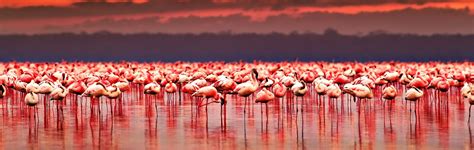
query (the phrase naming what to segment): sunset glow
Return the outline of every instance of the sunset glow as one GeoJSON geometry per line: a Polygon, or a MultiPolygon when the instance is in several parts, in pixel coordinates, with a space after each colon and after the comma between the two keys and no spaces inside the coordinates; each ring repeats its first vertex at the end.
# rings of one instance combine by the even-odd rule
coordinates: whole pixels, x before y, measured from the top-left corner
{"type": "Polygon", "coordinates": [[[474,149],[472,110],[474,102],[474,0],[0,0],[0,149],[200,149],[204,150],[263,149],[277,150],[284,149],[474,149]]]}
{"type": "MultiPolygon", "coordinates": [[[[12,7],[17,8],[22,7],[41,6],[69,6],[75,3],[79,2],[83,2],[83,0],[0,0],[0,7],[12,7]]],[[[146,2],[146,0],[102,0],[100,1],[110,3],[125,2],[140,3],[146,2]]]]}

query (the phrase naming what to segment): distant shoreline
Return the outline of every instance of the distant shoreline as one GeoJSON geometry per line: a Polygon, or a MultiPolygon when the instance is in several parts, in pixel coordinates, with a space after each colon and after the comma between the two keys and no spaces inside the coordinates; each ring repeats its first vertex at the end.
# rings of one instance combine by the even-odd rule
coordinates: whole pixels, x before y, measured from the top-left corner
{"type": "Polygon", "coordinates": [[[375,33],[362,36],[350,35],[342,35],[334,30],[326,30],[325,34],[307,33],[283,34],[279,33],[260,34],[250,33],[232,33],[228,32],[218,33],[184,34],[148,33],[124,34],[105,32],[76,34],[72,33],[28,35],[0,35],[0,61],[65,61],[161,61],[167,62],[180,61],[251,61],[255,60],[270,61],[387,61],[474,61],[474,35],[446,34],[425,35],[381,33],[375,33]]]}

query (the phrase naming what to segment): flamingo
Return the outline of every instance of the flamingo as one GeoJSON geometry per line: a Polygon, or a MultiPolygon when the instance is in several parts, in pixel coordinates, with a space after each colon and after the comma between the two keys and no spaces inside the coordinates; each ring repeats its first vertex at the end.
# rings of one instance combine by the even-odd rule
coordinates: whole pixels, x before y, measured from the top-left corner
{"type": "MultiPolygon", "coordinates": [[[[49,94],[50,96],[50,100],[56,100],[61,101],[67,96],[68,92],[68,91],[62,84],[57,81],[54,86],[55,86],[51,93],[49,94]]],[[[60,103],[60,108],[59,108],[62,113],[63,110],[62,105],[64,104],[60,103]]]]}
{"type": "Polygon", "coordinates": [[[103,84],[99,82],[96,82],[89,86],[82,95],[83,96],[88,97],[92,97],[93,99],[97,98],[101,98],[99,97],[103,96],[107,95],[108,92],[106,86],[103,84]]]}
{"type": "Polygon", "coordinates": [[[340,97],[342,92],[338,85],[336,84],[332,84],[328,87],[327,92],[327,94],[329,98],[336,98],[340,97]]]}
{"type": "Polygon", "coordinates": [[[29,106],[36,106],[39,101],[38,95],[36,93],[32,92],[31,92],[27,94],[26,94],[25,98],[24,101],[25,99],[25,104],[29,106]]]}
{"type": "Polygon", "coordinates": [[[265,88],[262,88],[262,90],[260,90],[257,94],[255,102],[258,103],[267,103],[275,98],[274,94],[270,91],[265,88]]]}
{"type": "Polygon", "coordinates": [[[191,79],[192,78],[188,76],[186,72],[182,72],[182,73],[178,75],[178,79],[177,84],[178,82],[178,88],[179,100],[181,100],[181,89],[184,83],[189,82],[191,79]]]}
{"type": "Polygon", "coordinates": [[[326,84],[320,82],[316,82],[316,84],[314,84],[314,87],[317,94],[321,96],[321,95],[325,95],[327,93],[328,87],[326,84]]]}
{"type": "Polygon", "coordinates": [[[52,83],[47,81],[44,81],[39,84],[38,92],[36,93],[43,94],[50,94],[52,92],[54,88],[52,83]]]}
{"type": "Polygon", "coordinates": [[[34,80],[31,80],[30,83],[27,84],[25,88],[27,93],[33,92],[35,93],[39,92],[39,83],[38,85],[35,81],[34,83],[34,80]]]}
{"type": "Polygon", "coordinates": [[[198,79],[197,79],[191,82],[193,84],[197,85],[199,87],[203,87],[208,85],[207,79],[206,81],[204,78],[200,78],[198,79]]]}
{"type": "Polygon", "coordinates": [[[110,99],[116,99],[120,96],[122,92],[120,90],[117,86],[118,85],[113,84],[112,85],[106,88],[107,92],[107,94],[105,96],[110,99]]]}
{"type": "Polygon", "coordinates": [[[217,80],[214,84],[214,85],[218,91],[222,92],[224,96],[224,100],[226,98],[226,94],[231,93],[229,94],[233,94],[235,89],[237,85],[237,83],[233,80],[226,76],[220,75],[217,80]]]}
{"type": "Polygon", "coordinates": [[[265,79],[261,84],[263,84],[263,87],[268,88],[272,86],[273,86],[274,83],[273,80],[268,78],[267,76],[265,79]]]}
{"type": "Polygon", "coordinates": [[[19,80],[22,82],[28,83],[32,81],[34,79],[34,75],[32,73],[28,72],[25,72],[19,76],[19,80]]]}
{"type": "Polygon", "coordinates": [[[239,84],[238,84],[234,90],[235,93],[236,91],[238,95],[242,97],[245,97],[246,101],[245,99],[244,109],[244,113],[246,112],[247,98],[249,96],[254,93],[257,89],[258,87],[258,83],[257,79],[258,77],[258,73],[256,69],[252,69],[252,74],[251,79],[250,81],[239,84]]]}
{"type": "Polygon", "coordinates": [[[50,100],[62,100],[66,97],[69,92],[68,91],[64,86],[59,83],[57,83],[55,88],[54,88],[50,94],[51,97],[50,100]]]}
{"type": "Polygon", "coordinates": [[[428,86],[428,88],[437,88],[438,83],[442,80],[446,80],[444,78],[440,77],[436,77],[434,78],[430,81],[430,82],[428,86]]]}
{"type": "Polygon", "coordinates": [[[405,100],[414,101],[415,101],[422,97],[423,95],[423,90],[422,92],[419,88],[415,87],[413,87],[408,90],[407,91],[405,95],[405,100]]]}
{"type": "Polygon", "coordinates": [[[387,100],[392,100],[396,97],[397,93],[397,91],[393,85],[389,85],[391,86],[387,86],[383,88],[382,93],[382,98],[386,99],[387,100]]]}
{"type": "Polygon", "coordinates": [[[19,80],[16,80],[14,83],[14,89],[21,92],[26,92],[26,85],[28,84],[19,80]]]}
{"type": "MultiPolygon", "coordinates": [[[[268,116],[268,102],[272,101],[275,97],[273,93],[265,88],[264,88],[257,93],[255,102],[257,103],[261,103],[261,107],[263,103],[265,104],[266,108],[266,113],[268,116]]],[[[263,113],[263,110],[260,111],[263,113]]]]}
{"type": "Polygon", "coordinates": [[[377,79],[373,82],[377,85],[384,85],[389,83],[390,82],[386,79],[382,77],[380,77],[376,78],[377,79]]]}
{"type": "Polygon", "coordinates": [[[120,79],[119,81],[114,84],[118,87],[120,91],[124,92],[129,90],[130,89],[130,85],[128,81],[125,79],[120,79]]]}
{"type": "Polygon", "coordinates": [[[301,81],[295,81],[292,87],[291,88],[292,91],[295,96],[304,96],[306,94],[307,90],[307,88],[305,83],[302,79],[301,81]]]}
{"type": "MultiPolygon", "coordinates": [[[[165,86],[165,92],[169,94],[173,94],[170,96],[172,96],[176,93],[178,89],[176,84],[172,82],[168,82],[165,86]]],[[[171,95],[168,95],[168,101],[170,98],[169,96],[171,95]]]]}
{"type": "Polygon", "coordinates": [[[361,77],[356,79],[355,81],[354,79],[354,83],[363,85],[371,89],[374,89],[375,87],[375,83],[369,76],[365,75],[361,77]]]}
{"type": "Polygon", "coordinates": [[[400,76],[399,83],[400,83],[404,85],[408,84],[413,80],[413,76],[410,75],[405,73],[401,73],[400,76]]]}
{"type": "Polygon", "coordinates": [[[355,76],[356,72],[352,69],[348,69],[344,71],[343,74],[344,76],[351,77],[355,76]]]}
{"type": "MultiPolygon", "coordinates": [[[[354,85],[350,85],[348,91],[348,93],[360,99],[369,99],[373,98],[373,93],[369,87],[365,85],[360,84],[356,84],[354,85]]],[[[354,100],[355,102],[355,99],[354,100]]]]}
{"type": "Polygon", "coordinates": [[[106,75],[106,80],[108,80],[111,84],[115,84],[116,83],[120,80],[120,77],[115,74],[112,73],[110,74],[107,76],[106,75]]]}
{"type": "Polygon", "coordinates": [[[183,93],[192,94],[197,91],[200,87],[193,82],[191,83],[187,83],[183,86],[181,90],[183,93]]]}
{"type": "Polygon", "coordinates": [[[87,86],[86,85],[83,81],[74,81],[74,82],[70,84],[67,88],[68,89],[70,93],[74,94],[79,95],[83,94],[86,90],[87,86]]]}
{"type": "Polygon", "coordinates": [[[344,84],[342,91],[346,93],[348,93],[352,95],[351,92],[352,87],[354,87],[354,84],[350,83],[345,83],[347,84],[344,84]]]}
{"type": "Polygon", "coordinates": [[[418,88],[418,89],[427,87],[428,86],[428,82],[424,79],[419,77],[417,77],[415,78],[409,82],[408,86],[410,87],[414,87],[418,88]]]}
{"type": "MultiPolygon", "coordinates": [[[[31,108],[31,107],[35,107],[36,108],[37,103],[38,105],[39,99],[37,94],[33,92],[28,92],[30,93],[27,93],[24,99],[25,104],[31,108]]],[[[35,115],[34,116],[36,117],[36,109],[34,109],[35,113],[34,113],[35,115]]]]}
{"type": "MultiPolygon", "coordinates": [[[[305,82],[302,80],[300,81],[295,81],[292,87],[291,88],[292,91],[297,101],[297,97],[301,97],[303,103],[304,105],[304,95],[305,95],[307,91],[307,87],[305,82]]],[[[301,105],[301,110],[303,109],[301,105]]],[[[295,104],[296,106],[296,103],[295,104]]],[[[298,109],[297,110],[298,112],[298,109]]]]}
{"type": "MultiPolygon", "coordinates": [[[[149,95],[155,95],[155,96],[161,92],[161,87],[156,81],[152,81],[154,82],[149,83],[144,86],[144,94],[149,95]]],[[[157,102],[155,102],[155,107],[156,111],[158,111],[157,106],[157,102]]]]}
{"type": "Polygon", "coordinates": [[[141,74],[137,74],[139,75],[137,76],[133,79],[132,83],[139,85],[144,85],[146,80],[147,80],[146,77],[147,76],[142,73],[139,73],[141,74]]]}
{"type": "Polygon", "coordinates": [[[217,80],[217,76],[214,74],[208,74],[210,75],[206,76],[205,80],[209,82],[216,82],[217,80]]]}
{"type": "Polygon", "coordinates": [[[469,83],[470,84],[464,84],[464,85],[461,89],[461,94],[464,98],[468,98],[470,94],[471,90],[473,86],[469,83]]]}
{"type": "Polygon", "coordinates": [[[333,80],[334,80],[333,82],[340,85],[344,85],[350,82],[350,79],[346,76],[342,74],[340,74],[336,76],[333,80]]]}
{"type": "Polygon", "coordinates": [[[206,104],[200,104],[199,103],[199,107],[205,106],[209,104],[208,101],[209,98],[213,98],[215,100],[212,102],[220,102],[222,106],[223,104],[224,106],[225,102],[221,94],[219,93],[218,92],[216,88],[211,85],[210,86],[206,86],[198,89],[197,91],[192,94],[192,96],[197,97],[202,97],[201,103],[202,103],[203,99],[206,99],[206,104]]]}
{"type": "Polygon", "coordinates": [[[6,87],[2,84],[0,84],[0,98],[2,98],[6,96],[6,91],[7,91],[6,87]]]}
{"type": "Polygon", "coordinates": [[[470,104],[469,109],[469,115],[468,122],[470,122],[471,114],[471,108],[473,104],[474,106],[474,93],[473,95],[472,91],[468,91],[467,93],[468,95],[467,96],[469,104],[470,104]]]}
{"type": "Polygon", "coordinates": [[[160,93],[161,89],[160,85],[156,82],[152,82],[147,84],[144,86],[144,94],[148,94],[155,95],[159,93],[160,93]]]}
{"type": "MultiPolygon", "coordinates": [[[[415,113],[416,111],[416,101],[422,97],[424,93],[423,92],[423,91],[416,87],[413,87],[408,90],[407,91],[405,96],[405,100],[406,100],[410,101],[415,102],[415,113]]],[[[411,108],[411,105],[410,103],[410,107],[411,108]]],[[[410,111],[412,110],[410,109],[410,111]]],[[[416,113],[415,114],[416,116],[416,113]]]]}
{"type": "Polygon", "coordinates": [[[222,112],[223,106],[225,110],[225,107],[226,101],[223,97],[221,93],[218,92],[216,88],[212,85],[208,86],[206,86],[199,89],[191,95],[195,97],[200,97],[202,98],[200,102],[198,102],[198,106],[197,108],[204,106],[206,106],[206,117],[208,110],[207,105],[211,103],[220,103],[220,112],[221,118],[223,114],[222,112]],[[209,97],[214,99],[214,101],[210,102],[208,102],[209,97]],[[201,104],[204,99],[206,99],[206,103],[205,104],[201,104]]]}
{"type": "Polygon", "coordinates": [[[177,91],[177,87],[175,83],[171,82],[168,82],[165,86],[165,91],[168,93],[175,93],[177,91]]]}
{"type": "Polygon", "coordinates": [[[400,80],[400,78],[401,74],[395,71],[391,72],[385,72],[382,78],[387,81],[391,83],[395,82],[399,80],[400,80]]]}
{"type": "Polygon", "coordinates": [[[286,90],[287,88],[280,82],[276,82],[276,84],[274,84],[272,88],[273,90],[273,92],[275,96],[280,98],[284,96],[286,94],[286,90]]]}
{"type": "Polygon", "coordinates": [[[444,79],[442,80],[437,83],[435,88],[437,89],[435,90],[438,90],[442,92],[447,92],[449,90],[450,86],[446,80],[447,79],[444,79]]]}
{"type": "Polygon", "coordinates": [[[301,79],[307,83],[312,83],[316,78],[316,77],[315,73],[308,70],[307,70],[301,75],[301,79]]]}
{"type": "Polygon", "coordinates": [[[287,76],[284,76],[281,80],[282,83],[287,87],[292,87],[296,80],[294,77],[296,73],[296,72],[287,76]]]}

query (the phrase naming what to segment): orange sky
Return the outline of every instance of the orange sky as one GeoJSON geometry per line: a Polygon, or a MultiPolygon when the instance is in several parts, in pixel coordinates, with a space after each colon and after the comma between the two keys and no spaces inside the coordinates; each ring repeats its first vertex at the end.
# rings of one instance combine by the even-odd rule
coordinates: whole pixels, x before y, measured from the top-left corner
{"type": "MultiPolygon", "coordinates": [[[[380,12],[398,10],[404,9],[408,7],[416,9],[430,8],[439,8],[462,9],[469,7],[473,15],[474,13],[474,0],[445,0],[450,2],[441,2],[438,0],[433,0],[438,2],[429,2],[430,0],[417,0],[427,2],[429,3],[417,4],[411,4],[405,3],[405,4],[389,2],[390,0],[384,1],[388,3],[383,3],[375,5],[360,4],[358,5],[334,6],[319,7],[317,6],[308,6],[302,5],[295,7],[286,7],[289,8],[295,8],[297,13],[306,12],[330,12],[334,13],[355,14],[362,12],[380,12]]],[[[0,0],[0,7],[11,7],[16,8],[20,7],[37,6],[69,6],[74,3],[81,2],[107,2],[111,3],[118,2],[124,2],[143,3],[151,0],[0,0]]],[[[283,12],[277,11],[258,10],[258,12],[250,11],[247,10],[242,13],[240,9],[236,8],[231,11],[232,12],[237,9],[239,12],[247,15],[257,19],[257,21],[259,17],[263,17],[270,16],[275,13],[279,14],[283,12]]],[[[196,15],[205,14],[206,10],[199,10],[198,12],[194,11],[185,12],[186,15],[191,14],[196,15]],[[204,13],[199,12],[203,11],[204,13]]],[[[212,10],[213,14],[219,16],[225,15],[230,11],[226,9],[228,11],[223,11],[221,12],[212,10]]],[[[235,1],[233,0],[213,0],[213,2],[230,1],[235,1]]],[[[296,12],[288,12],[292,14],[296,12]]],[[[176,11],[171,13],[177,13],[176,11]]]]}
{"type": "MultiPolygon", "coordinates": [[[[16,7],[37,6],[67,6],[77,2],[82,2],[86,1],[93,2],[112,2],[110,3],[117,2],[125,2],[130,1],[136,3],[141,3],[149,1],[150,0],[0,0],[0,7],[16,7]]],[[[447,0],[442,3],[446,3],[446,1],[457,2],[469,3],[473,3],[474,1],[470,0],[447,0]]],[[[212,0],[215,2],[224,2],[231,1],[233,0],[212,0]]],[[[443,2],[438,0],[437,0],[433,0],[433,2],[443,2]]],[[[432,0],[424,0],[424,2],[429,2],[432,0]]],[[[359,2],[361,1],[357,1],[355,2],[359,2]]],[[[336,1],[338,0],[333,0],[336,1]]]]}
{"type": "MultiPolygon", "coordinates": [[[[60,14],[65,14],[63,9],[58,10],[53,13],[42,13],[43,9],[31,9],[27,10],[19,9],[11,9],[19,15],[11,15],[0,14],[0,33],[14,33],[17,31],[23,33],[47,32],[50,27],[69,27],[80,26],[87,23],[92,24],[96,21],[108,19],[119,22],[121,21],[134,23],[134,20],[139,20],[143,18],[158,17],[157,22],[162,23],[168,23],[177,18],[185,19],[190,16],[202,18],[219,17],[228,17],[234,15],[249,17],[251,22],[258,23],[267,21],[267,18],[282,15],[290,16],[293,18],[299,18],[303,14],[316,12],[348,14],[356,16],[362,13],[372,13],[398,11],[410,8],[414,10],[420,10],[428,8],[443,8],[463,10],[467,7],[471,10],[466,14],[474,18],[474,0],[452,0],[456,2],[432,2],[420,4],[406,3],[393,3],[400,0],[382,0],[387,3],[373,4],[367,4],[335,5],[323,6],[325,7],[310,5],[289,5],[280,9],[275,9],[270,5],[261,6],[254,9],[249,9],[243,5],[236,5],[236,7],[221,7],[220,5],[216,7],[187,7],[175,9],[173,7],[177,8],[184,5],[173,6],[171,10],[161,11],[157,10],[145,11],[130,11],[130,9],[125,9],[125,11],[117,10],[113,13],[103,14],[101,10],[109,8],[109,5],[100,5],[101,7],[96,8],[90,13],[82,13],[88,11],[80,11],[75,7],[64,7],[73,11],[64,11],[74,15],[57,15],[60,14]],[[389,1],[395,1],[390,3],[389,1]]],[[[0,0],[0,7],[10,7],[45,6],[68,6],[74,3],[86,1],[84,0],[0,0]]],[[[89,2],[118,2],[131,1],[135,3],[142,3],[149,0],[86,0],[89,2]]],[[[382,26],[373,29],[382,29],[389,30],[392,28],[386,28],[382,26]]],[[[404,0],[407,1],[422,1],[426,2],[431,0],[404,0]]],[[[432,31],[437,33],[438,29],[453,28],[451,27],[440,28],[432,31]]],[[[343,1],[346,2],[350,0],[332,0],[339,2],[343,1]]],[[[121,7],[110,7],[112,9],[121,9],[121,7]]],[[[469,28],[469,33],[474,33],[474,30],[469,28]]],[[[146,5],[158,5],[154,3],[147,3],[146,5]]],[[[226,0],[212,0],[213,2],[226,0]]],[[[205,0],[192,0],[195,1],[207,1],[205,0]]],[[[102,29],[110,29],[108,26],[102,29]]],[[[179,1],[190,1],[188,0],[176,0],[179,1]]],[[[192,3],[188,5],[194,5],[197,3],[192,3]]],[[[429,16],[433,21],[433,16],[429,16]]],[[[8,12],[10,9],[4,9],[8,12]]],[[[163,0],[164,1],[173,1],[171,0],[163,0]]],[[[162,0],[154,0],[162,2],[162,0]]],[[[361,0],[353,0],[360,2],[361,0]]],[[[458,32],[457,30],[452,32],[458,32]]]]}
{"type": "MultiPolygon", "coordinates": [[[[17,7],[36,6],[67,6],[77,2],[81,2],[83,0],[0,0],[0,7],[17,7]]],[[[145,0],[97,0],[97,1],[116,2],[132,1],[136,3],[141,3],[147,1],[145,0]]]]}

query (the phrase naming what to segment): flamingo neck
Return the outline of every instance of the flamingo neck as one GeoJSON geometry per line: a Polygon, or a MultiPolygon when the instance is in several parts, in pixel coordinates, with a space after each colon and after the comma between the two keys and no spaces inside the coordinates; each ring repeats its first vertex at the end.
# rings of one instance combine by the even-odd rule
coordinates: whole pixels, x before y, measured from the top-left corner
{"type": "Polygon", "coordinates": [[[256,75],[253,71],[252,74],[252,79],[251,77],[252,81],[251,80],[252,84],[255,88],[255,90],[258,86],[257,76],[256,78],[257,75],[257,73],[256,75]]]}

